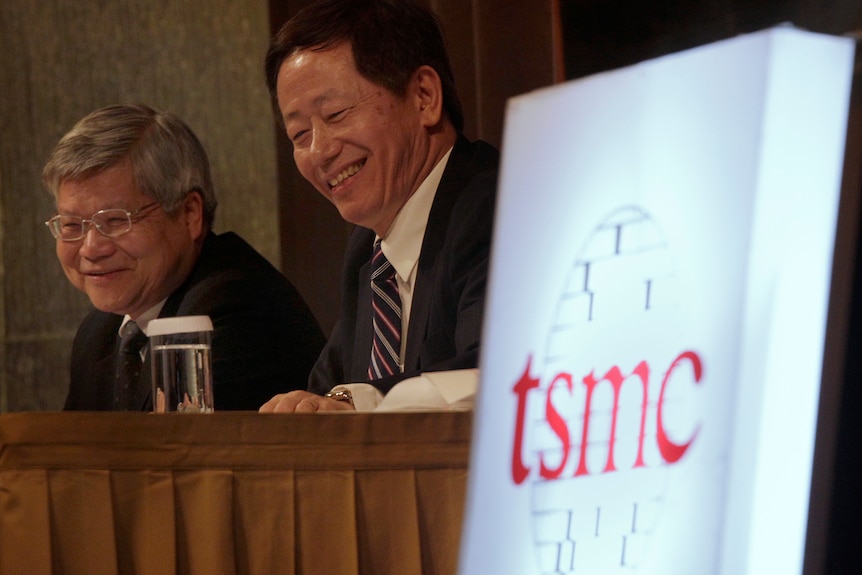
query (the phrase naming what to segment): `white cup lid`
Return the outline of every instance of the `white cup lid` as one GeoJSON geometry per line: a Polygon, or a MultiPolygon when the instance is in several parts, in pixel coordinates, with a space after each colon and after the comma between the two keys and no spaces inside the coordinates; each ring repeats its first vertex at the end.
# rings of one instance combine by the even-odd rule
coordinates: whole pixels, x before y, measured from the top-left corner
{"type": "Polygon", "coordinates": [[[150,321],[147,326],[147,333],[148,337],[171,334],[213,331],[213,326],[209,316],[203,315],[199,316],[184,316],[161,318],[155,319],[150,321]]]}

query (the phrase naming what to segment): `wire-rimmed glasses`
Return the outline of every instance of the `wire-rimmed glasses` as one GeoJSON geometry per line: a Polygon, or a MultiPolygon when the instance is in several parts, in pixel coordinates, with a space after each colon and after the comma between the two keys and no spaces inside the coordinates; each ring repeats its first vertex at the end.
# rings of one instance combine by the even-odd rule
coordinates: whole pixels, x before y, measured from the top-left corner
{"type": "Polygon", "coordinates": [[[89,219],[68,215],[56,215],[45,222],[54,238],[67,242],[78,241],[85,237],[91,224],[100,233],[107,237],[115,238],[123,235],[131,230],[133,222],[143,217],[143,212],[159,204],[159,202],[153,202],[143,206],[132,212],[124,209],[116,208],[104,209],[97,212],[89,219]]]}

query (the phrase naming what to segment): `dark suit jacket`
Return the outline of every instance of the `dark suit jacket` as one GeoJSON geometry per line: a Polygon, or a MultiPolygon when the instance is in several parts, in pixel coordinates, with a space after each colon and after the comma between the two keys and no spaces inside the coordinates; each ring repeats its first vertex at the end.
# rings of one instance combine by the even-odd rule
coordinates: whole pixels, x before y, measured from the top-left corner
{"type": "MultiPolygon", "coordinates": [[[[495,201],[498,152],[485,142],[470,143],[461,136],[453,149],[433,201],[419,259],[407,337],[404,374],[372,381],[384,394],[397,382],[422,372],[472,368],[478,365],[479,350],[495,201]]],[[[366,382],[372,338],[370,263],[375,235],[372,230],[357,227],[350,237],[346,251],[342,282],[341,316],[309,379],[309,390],[322,395],[340,383],[366,382]]]]}
{"type": "MultiPolygon", "coordinates": [[[[159,317],[209,314],[214,326],[212,341],[214,406],[216,410],[255,410],[277,393],[306,387],[308,375],[325,342],[322,332],[305,302],[289,281],[264,258],[235,233],[216,235],[209,232],[195,267],[186,282],[167,299],[159,317]]],[[[111,410],[113,398],[113,377],[119,344],[118,330],[123,316],[93,310],[82,322],[74,339],[71,362],[71,383],[64,410],[111,410]]],[[[136,400],[141,410],[152,410],[150,365],[147,356],[136,400]]]]}

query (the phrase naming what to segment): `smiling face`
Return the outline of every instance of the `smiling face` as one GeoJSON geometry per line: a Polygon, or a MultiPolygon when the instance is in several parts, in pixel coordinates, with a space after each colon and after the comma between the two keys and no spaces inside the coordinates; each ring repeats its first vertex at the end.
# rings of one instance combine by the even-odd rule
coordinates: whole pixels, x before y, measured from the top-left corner
{"type": "MultiPolygon", "coordinates": [[[[204,232],[200,195],[191,192],[176,215],[170,216],[159,207],[148,210],[139,218],[134,219],[131,230],[122,236],[109,239],[90,225],[85,237],[78,241],[68,242],[57,240],[56,253],[67,277],[74,286],[86,294],[97,309],[121,315],[129,314],[133,319],[165,298],[185,280],[196,260],[204,232]]],[[[100,209],[120,208],[132,212],[153,201],[135,187],[131,165],[124,161],[92,176],[78,180],[67,180],[60,184],[57,196],[58,214],[79,216],[88,219],[100,209]]]]}
{"type": "Polygon", "coordinates": [[[373,230],[384,238],[397,213],[442,156],[434,138],[441,116],[436,103],[428,99],[429,92],[424,85],[434,73],[421,67],[402,98],[363,77],[356,69],[350,44],[341,43],[332,48],[300,50],[284,61],[280,67],[277,82],[277,98],[287,134],[294,146],[294,159],[301,174],[338,209],[343,219],[373,230]]]}

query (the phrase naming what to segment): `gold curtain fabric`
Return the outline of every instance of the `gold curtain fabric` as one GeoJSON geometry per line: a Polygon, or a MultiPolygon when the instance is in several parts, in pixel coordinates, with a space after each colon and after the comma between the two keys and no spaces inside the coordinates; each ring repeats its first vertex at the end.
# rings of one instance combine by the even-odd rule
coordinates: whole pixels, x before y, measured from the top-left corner
{"type": "Polygon", "coordinates": [[[471,413],[422,413],[273,415],[234,413],[195,415],[120,413],[21,413],[0,415],[0,574],[286,575],[434,575],[455,574],[467,477],[471,413]]]}

